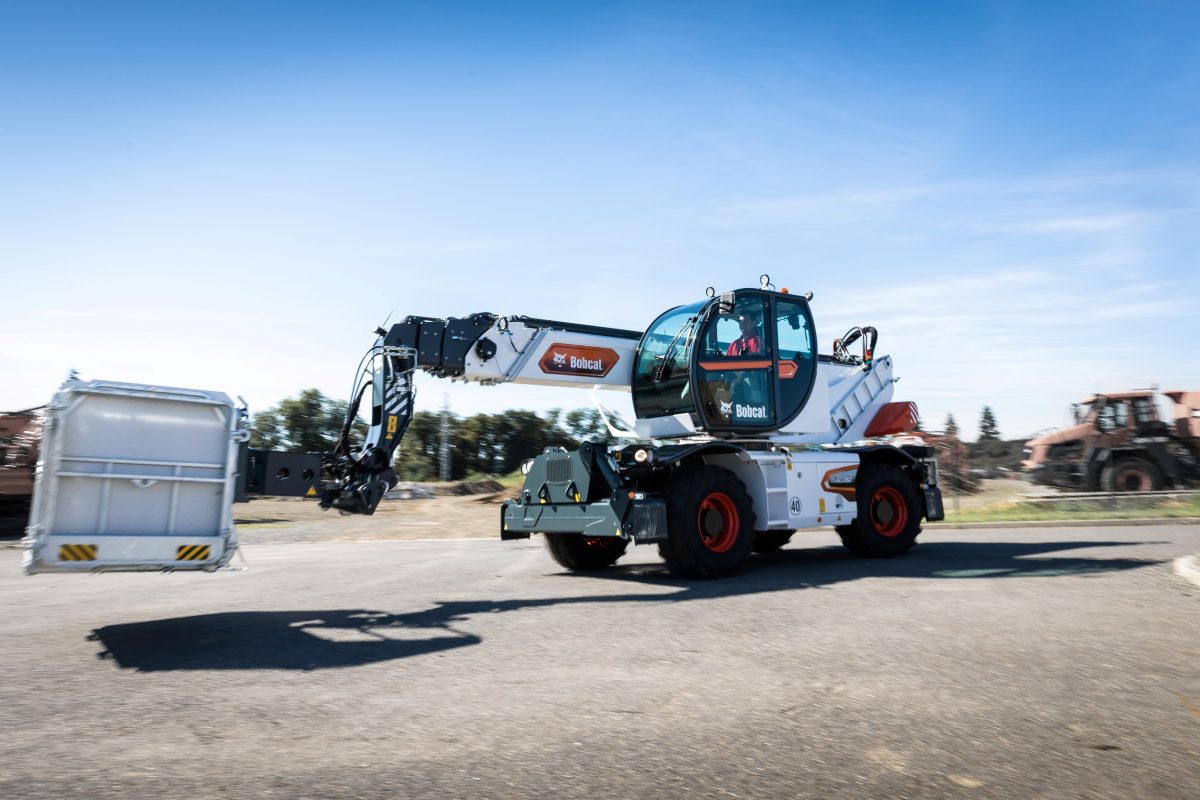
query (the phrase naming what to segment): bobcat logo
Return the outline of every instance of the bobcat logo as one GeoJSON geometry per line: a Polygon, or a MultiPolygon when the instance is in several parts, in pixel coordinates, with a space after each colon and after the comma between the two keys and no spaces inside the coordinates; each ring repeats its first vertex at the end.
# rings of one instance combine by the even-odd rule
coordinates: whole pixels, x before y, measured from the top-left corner
{"type": "Polygon", "coordinates": [[[723,416],[728,417],[731,415],[733,406],[732,402],[723,402],[723,401],[719,403],[720,407],[720,411],[723,416]]]}
{"type": "Polygon", "coordinates": [[[605,378],[622,357],[612,348],[554,342],[548,346],[537,363],[542,372],[556,376],[575,376],[595,378],[605,378]]]}

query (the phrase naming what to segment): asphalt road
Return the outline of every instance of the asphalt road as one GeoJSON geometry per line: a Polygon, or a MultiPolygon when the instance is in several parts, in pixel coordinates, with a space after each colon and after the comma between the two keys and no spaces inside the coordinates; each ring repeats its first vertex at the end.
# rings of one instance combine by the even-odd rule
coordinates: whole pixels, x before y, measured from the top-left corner
{"type": "Polygon", "coordinates": [[[1195,798],[1200,796],[1200,590],[1172,574],[1170,559],[1200,550],[1200,526],[1161,526],[929,532],[908,558],[865,562],[848,557],[831,534],[804,534],[779,554],[755,557],[741,575],[723,581],[684,583],[666,577],[651,548],[635,548],[614,570],[590,576],[561,573],[536,542],[441,541],[264,545],[247,548],[248,572],[21,577],[18,551],[0,550],[0,687],[0,797],[7,798],[647,798],[667,797],[816,798],[1195,798]]]}

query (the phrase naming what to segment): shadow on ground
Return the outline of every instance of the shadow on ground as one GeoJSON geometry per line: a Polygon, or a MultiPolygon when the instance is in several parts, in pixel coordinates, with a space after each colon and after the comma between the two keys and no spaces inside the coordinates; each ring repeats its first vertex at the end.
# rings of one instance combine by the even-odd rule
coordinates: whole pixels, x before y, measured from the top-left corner
{"type": "Polygon", "coordinates": [[[738,575],[719,581],[687,582],[672,578],[662,565],[619,566],[587,575],[563,574],[577,592],[582,580],[597,588],[619,586],[633,590],[562,597],[440,602],[426,610],[401,614],[362,609],[230,612],[165,619],[101,627],[90,636],[106,648],[98,655],[124,668],[142,671],[260,669],[309,670],[355,666],[433,653],[481,643],[483,638],[454,628],[475,615],[572,604],[669,603],[822,587],[863,578],[996,580],[1011,577],[1053,578],[1115,572],[1161,564],[1158,560],[1088,557],[1047,557],[1043,554],[1073,549],[1128,546],[1147,542],[1078,541],[1054,543],[926,543],[903,559],[857,560],[841,548],[791,549],[750,559],[738,575]],[[654,586],[654,593],[638,593],[638,586],[654,586]],[[679,591],[664,593],[663,587],[676,587],[679,591]]]}

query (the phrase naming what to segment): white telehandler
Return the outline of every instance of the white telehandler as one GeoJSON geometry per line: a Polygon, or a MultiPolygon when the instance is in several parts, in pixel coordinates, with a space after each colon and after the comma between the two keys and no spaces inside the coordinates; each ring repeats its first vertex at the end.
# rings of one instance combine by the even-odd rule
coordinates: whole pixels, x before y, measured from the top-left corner
{"type": "Polygon", "coordinates": [[[858,327],[834,343],[831,355],[819,355],[808,296],[775,290],[764,275],[758,288],[708,294],[705,300],[667,310],[641,332],[530,318],[484,314],[448,319],[409,317],[385,331],[368,355],[350,414],[371,391],[370,430],[361,450],[351,451],[345,434],[333,459],[326,458],[322,505],[369,514],[395,480],[389,463],[412,414],[412,370],[481,383],[511,382],[631,391],[636,420],[629,426],[598,403],[613,436],[637,441],[621,448],[586,443],[574,452],[553,448],[524,462],[525,483],[518,497],[503,504],[500,537],[511,540],[541,533],[553,558],[571,570],[611,566],[631,543],[656,543],[672,571],[683,576],[718,577],[734,571],[750,552],[781,548],[798,528],[834,526],[850,551],[862,556],[897,556],[913,546],[923,520],[943,518],[936,463],[928,446],[888,444],[880,438],[913,430],[918,420],[915,404],[891,401],[895,380],[891,357],[874,357],[875,329],[858,327]],[[861,355],[851,355],[849,346],[861,340],[861,355]]]}

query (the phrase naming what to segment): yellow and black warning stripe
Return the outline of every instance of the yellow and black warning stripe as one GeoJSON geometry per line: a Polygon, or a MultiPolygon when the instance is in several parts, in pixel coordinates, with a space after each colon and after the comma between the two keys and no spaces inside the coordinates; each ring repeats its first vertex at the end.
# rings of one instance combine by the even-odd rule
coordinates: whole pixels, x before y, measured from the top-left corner
{"type": "Polygon", "coordinates": [[[176,548],[176,560],[183,561],[202,561],[210,559],[211,549],[209,545],[183,545],[176,548]]]}
{"type": "Polygon", "coordinates": [[[98,553],[98,546],[95,544],[64,544],[59,546],[59,561],[96,561],[98,553]]]}

